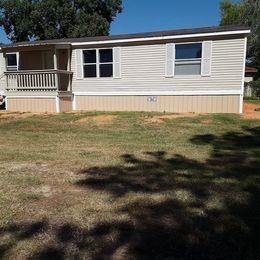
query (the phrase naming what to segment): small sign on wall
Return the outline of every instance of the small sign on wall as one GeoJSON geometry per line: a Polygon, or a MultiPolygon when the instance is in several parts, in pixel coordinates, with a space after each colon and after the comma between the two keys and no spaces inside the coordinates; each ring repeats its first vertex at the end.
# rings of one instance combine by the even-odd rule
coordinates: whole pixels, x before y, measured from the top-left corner
{"type": "Polygon", "coordinates": [[[147,101],[150,102],[157,102],[157,96],[148,96],[147,101]]]}

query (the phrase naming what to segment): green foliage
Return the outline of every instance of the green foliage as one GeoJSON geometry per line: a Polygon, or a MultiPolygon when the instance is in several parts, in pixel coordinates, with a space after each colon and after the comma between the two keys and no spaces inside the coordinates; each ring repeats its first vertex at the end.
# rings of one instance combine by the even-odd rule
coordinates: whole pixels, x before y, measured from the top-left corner
{"type": "Polygon", "coordinates": [[[260,79],[253,81],[247,83],[247,86],[250,86],[252,90],[252,96],[254,97],[258,97],[259,99],[260,95],[260,79]]]}
{"type": "Polygon", "coordinates": [[[221,18],[220,25],[244,25],[249,26],[251,30],[251,34],[248,40],[248,47],[247,54],[248,62],[258,68],[258,74],[257,78],[260,77],[260,22],[260,0],[240,0],[239,2],[235,3],[229,0],[226,0],[221,3],[220,7],[221,11],[221,18]]]}
{"type": "Polygon", "coordinates": [[[0,24],[4,29],[9,38],[13,42],[24,41],[28,41],[32,39],[39,39],[41,40],[63,38],[108,35],[109,33],[111,23],[118,13],[122,12],[122,0],[28,0],[0,0],[0,7],[1,11],[0,16],[0,24]]]}
{"type": "Polygon", "coordinates": [[[242,11],[241,5],[237,4],[233,4],[232,1],[228,0],[221,2],[220,6],[221,12],[221,18],[220,25],[228,25],[237,24],[240,22],[240,18],[239,20],[241,9],[242,11]]]}
{"type": "Polygon", "coordinates": [[[13,42],[22,41],[26,41],[30,39],[33,35],[31,30],[32,26],[31,14],[32,10],[32,1],[24,0],[11,0],[7,1],[3,0],[0,0],[0,7],[1,11],[0,16],[0,24],[4,29],[6,33],[13,42]]]}

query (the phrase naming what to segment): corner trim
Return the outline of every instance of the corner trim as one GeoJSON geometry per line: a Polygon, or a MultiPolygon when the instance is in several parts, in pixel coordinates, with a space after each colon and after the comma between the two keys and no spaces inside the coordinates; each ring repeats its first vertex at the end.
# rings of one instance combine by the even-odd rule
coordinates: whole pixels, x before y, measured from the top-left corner
{"type": "Polygon", "coordinates": [[[5,110],[8,111],[8,99],[9,98],[5,97],[5,110]]]}
{"type": "Polygon", "coordinates": [[[59,97],[56,97],[56,112],[59,113],[60,113],[60,101],[59,97]]]}
{"type": "Polygon", "coordinates": [[[241,89],[240,99],[239,112],[240,114],[243,113],[243,103],[244,91],[245,75],[245,66],[246,60],[247,44],[247,37],[245,37],[244,40],[244,49],[243,66],[242,76],[241,89]]]}
{"type": "Polygon", "coordinates": [[[72,110],[77,110],[77,106],[76,97],[74,94],[72,104],[72,110]]]}

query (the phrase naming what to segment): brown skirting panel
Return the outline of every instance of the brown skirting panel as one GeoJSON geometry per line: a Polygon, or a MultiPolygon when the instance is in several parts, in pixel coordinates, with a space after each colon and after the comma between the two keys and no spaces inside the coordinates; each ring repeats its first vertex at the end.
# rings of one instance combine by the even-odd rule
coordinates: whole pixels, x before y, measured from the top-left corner
{"type": "Polygon", "coordinates": [[[58,112],[67,112],[72,111],[72,105],[73,97],[71,96],[66,96],[62,97],[59,97],[59,101],[60,111],[58,112]]]}
{"type": "Polygon", "coordinates": [[[13,98],[8,97],[7,100],[7,110],[9,111],[28,112],[37,112],[35,113],[42,112],[49,112],[51,113],[56,112],[56,98],[45,98],[29,97],[24,98],[20,97],[21,98],[11,97],[13,98]]]}
{"type": "Polygon", "coordinates": [[[149,111],[168,112],[181,113],[185,112],[208,113],[239,113],[240,95],[214,95],[208,96],[204,95],[198,96],[187,96],[182,96],[75,96],[76,110],[85,110],[92,111],[90,110],[103,111],[149,111]]]}

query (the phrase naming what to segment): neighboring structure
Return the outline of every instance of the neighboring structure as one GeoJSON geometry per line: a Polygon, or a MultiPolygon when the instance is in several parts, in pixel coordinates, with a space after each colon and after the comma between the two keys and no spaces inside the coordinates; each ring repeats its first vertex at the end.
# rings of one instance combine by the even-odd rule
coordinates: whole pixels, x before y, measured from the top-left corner
{"type": "Polygon", "coordinates": [[[245,75],[244,82],[248,82],[246,83],[253,81],[254,77],[256,74],[258,70],[256,68],[247,66],[245,68],[245,75]]]}
{"type": "Polygon", "coordinates": [[[251,97],[253,96],[253,92],[252,88],[250,84],[246,84],[254,80],[254,77],[258,71],[256,68],[247,66],[245,68],[245,75],[244,82],[246,83],[244,87],[244,96],[247,97],[251,97]]]}
{"type": "Polygon", "coordinates": [[[77,110],[152,111],[180,112],[241,113],[242,109],[247,35],[251,32],[246,28],[242,27],[210,27],[212,28],[189,29],[127,35],[54,40],[16,43],[2,46],[0,59],[1,71],[0,92],[6,96],[6,109],[12,111],[51,112],[59,112],[77,110]]]}

